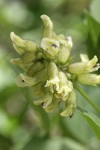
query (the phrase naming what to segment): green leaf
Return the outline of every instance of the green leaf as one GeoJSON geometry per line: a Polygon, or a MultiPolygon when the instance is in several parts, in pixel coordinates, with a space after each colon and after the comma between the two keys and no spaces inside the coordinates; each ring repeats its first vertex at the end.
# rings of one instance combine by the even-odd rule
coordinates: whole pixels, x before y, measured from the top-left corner
{"type": "Polygon", "coordinates": [[[87,34],[88,32],[87,37],[87,50],[90,58],[91,58],[95,55],[97,55],[98,59],[98,62],[100,62],[100,53],[99,48],[100,50],[100,43],[99,45],[100,41],[100,23],[95,20],[91,15],[87,13],[86,16],[87,14],[87,34]]]}
{"type": "Polygon", "coordinates": [[[88,14],[87,15],[87,22],[88,24],[87,25],[89,34],[93,43],[93,46],[96,48],[99,35],[100,35],[100,22],[99,24],[96,20],[95,21],[93,17],[88,14]]]}
{"type": "Polygon", "coordinates": [[[100,12],[100,1],[98,0],[93,0],[91,3],[90,7],[90,11],[91,15],[95,18],[94,19],[100,23],[100,14],[99,16],[100,12]]]}
{"type": "Polygon", "coordinates": [[[82,113],[82,114],[86,120],[87,120],[91,127],[94,131],[97,137],[100,139],[100,118],[94,114],[93,113],[83,112],[82,113]]]}

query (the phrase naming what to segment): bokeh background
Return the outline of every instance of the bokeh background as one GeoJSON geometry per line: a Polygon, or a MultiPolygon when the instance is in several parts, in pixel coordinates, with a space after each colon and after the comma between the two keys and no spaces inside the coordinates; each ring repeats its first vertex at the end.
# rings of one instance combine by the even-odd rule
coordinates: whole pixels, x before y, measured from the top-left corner
{"type": "MultiPolygon", "coordinates": [[[[100,143],[91,128],[81,115],[79,111],[76,111],[75,115],[71,118],[63,118],[59,116],[58,111],[48,114],[40,107],[34,106],[30,93],[29,89],[24,89],[17,87],[15,83],[16,77],[22,71],[19,67],[14,65],[10,63],[10,59],[16,57],[17,53],[15,52],[10,39],[10,32],[13,31],[22,38],[27,39],[34,40],[38,42],[41,40],[43,25],[39,15],[45,14],[50,17],[54,23],[54,28],[57,33],[63,33],[67,36],[72,36],[73,42],[73,51],[72,53],[78,61],[80,53],[87,53],[91,59],[95,55],[97,55],[100,63],[100,0],[0,0],[0,150],[52,150],[50,149],[59,150],[100,150],[100,143]]],[[[81,87],[86,91],[98,106],[100,106],[100,86],[94,87],[86,86],[81,87]]],[[[84,109],[96,113],[93,109],[85,100],[81,95],[77,93],[77,100],[78,104],[84,109]]]]}

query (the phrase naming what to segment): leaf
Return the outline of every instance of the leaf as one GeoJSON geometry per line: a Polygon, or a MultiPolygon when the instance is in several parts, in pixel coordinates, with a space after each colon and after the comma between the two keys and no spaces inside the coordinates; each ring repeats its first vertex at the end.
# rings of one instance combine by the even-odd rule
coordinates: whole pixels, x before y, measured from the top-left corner
{"type": "Polygon", "coordinates": [[[91,16],[87,13],[87,34],[88,32],[87,37],[87,50],[90,58],[91,58],[95,55],[97,55],[98,59],[98,62],[100,62],[100,53],[99,48],[100,50],[100,43],[99,45],[100,41],[100,23],[99,23],[91,16]]]}
{"type": "Polygon", "coordinates": [[[81,112],[84,118],[87,120],[91,127],[94,131],[96,135],[99,139],[100,141],[100,118],[94,114],[92,113],[85,112],[81,112]]]}
{"type": "Polygon", "coordinates": [[[90,11],[91,15],[95,18],[94,19],[100,23],[100,14],[99,16],[100,12],[100,1],[98,0],[93,0],[91,3],[90,7],[90,11]]]}
{"type": "Polygon", "coordinates": [[[95,48],[96,48],[99,35],[100,35],[100,25],[96,20],[95,21],[93,17],[88,14],[87,15],[87,22],[88,24],[87,25],[89,34],[91,39],[93,43],[92,43],[95,48]]]}

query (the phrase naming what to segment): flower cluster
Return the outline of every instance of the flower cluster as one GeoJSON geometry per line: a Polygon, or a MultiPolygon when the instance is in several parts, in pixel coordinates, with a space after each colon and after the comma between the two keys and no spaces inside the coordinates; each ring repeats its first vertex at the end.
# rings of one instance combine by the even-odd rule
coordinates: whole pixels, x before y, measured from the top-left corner
{"type": "Polygon", "coordinates": [[[40,45],[33,41],[24,40],[19,37],[12,32],[11,33],[11,38],[14,47],[19,54],[21,58],[12,59],[11,62],[18,65],[22,68],[23,68],[24,72],[19,75],[16,82],[18,86],[23,87],[27,87],[25,86],[31,87],[32,93],[34,98],[34,102],[36,105],[40,105],[44,108],[47,113],[56,109],[60,106],[62,106],[64,110],[60,112],[61,117],[62,116],[67,116],[71,117],[73,115],[74,111],[76,108],[76,94],[73,82],[76,81],[80,82],[81,84],[92,85],[100,84],[100,76],[92,73],[100,68],[100,65],[96,63],[98,60],[96,56],[93,57],[93,59],[89,60],[87,56],[88,55],[82,54],[80,55],[81,59],[81,62],[73,63],[71,65],[71,59],[70,54],[72,47],[72,41],[71,37],[65,37],[62,33],[61,35],[57,35],[53,30],[53,24],[49,17],[45,15],[42,15],[41,18],[43,22],[44,26],[43,34],[40,45]]]}

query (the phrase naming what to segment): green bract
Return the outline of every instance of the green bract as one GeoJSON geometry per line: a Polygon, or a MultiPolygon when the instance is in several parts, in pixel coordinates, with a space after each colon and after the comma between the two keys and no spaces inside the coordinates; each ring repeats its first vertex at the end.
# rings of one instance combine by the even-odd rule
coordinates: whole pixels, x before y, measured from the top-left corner
{"type": "Polygon", "coordinates": [[[11,39],[13,43],[13,45],[17,52],[19,53],[20,57],[15,59],[12,59],[11,62],[18,65],[22,68],[24,69],[24,73],[20,73],[20,74],[17,79],[17,85],[21,87],[25,87],[27,86],[31,88],[32,94],[34,98],[34,103],[37,105],[41,105],[46,112],[50,112],[56,110],[61,104],[63,109],[60,113],[61,116],[67,116],[71,117],[73,115],[74,111],[76,108],[76,94],[73,82],[76,81],[80,82],[82,84],[91,85],[95,85],[100,84],[100,76],[95,74],[91,74],[91,72],[97,71],[100,67],[99,63],[98,65],[97,63],[98,59],[95,55],[93,59],[89,60],[87,55],[83,54],[80,55],[81,59],[81,62],[71,63],[71,61],[72,57],[70,57],[70,53],[73,45],[71,37],[66,37],[62,34],[58,35],[54,32],[53,28],[53,24],[49,17],[45,15],[42,15],[41,18],[43,22],[44,26],[43,33],[41,41],[39,45],[34,41],[30,41],[24,40],[19,37],[12,32],[11,33],[11,39]]]}

